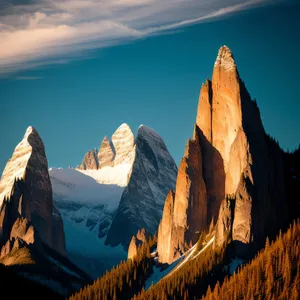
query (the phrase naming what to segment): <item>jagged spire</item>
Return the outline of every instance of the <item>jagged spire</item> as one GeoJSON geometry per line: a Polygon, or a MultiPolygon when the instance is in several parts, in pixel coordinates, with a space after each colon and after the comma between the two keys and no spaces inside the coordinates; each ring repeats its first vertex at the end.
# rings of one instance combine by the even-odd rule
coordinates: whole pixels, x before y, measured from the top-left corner
{"type": "Polygon", "coordinates": [[[218,66],[223,67],[225,70],[230,71],[236,71],[236,66],[233,55],[230,49],[225,45],[221,47],[220,47],[215,63],[215,67],[218,66]]]}

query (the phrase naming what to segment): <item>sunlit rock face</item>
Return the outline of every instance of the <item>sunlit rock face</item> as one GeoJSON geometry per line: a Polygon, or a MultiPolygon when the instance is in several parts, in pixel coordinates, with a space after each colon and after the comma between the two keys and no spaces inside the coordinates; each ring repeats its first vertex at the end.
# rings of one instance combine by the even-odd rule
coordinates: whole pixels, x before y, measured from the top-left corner
{"type": "Polygon", "coordinates": [[[158,261],[170,263],[187,250],[189,246],[195,244],[199,236],[199,231],[205,230],[207,222],[207,200],[206,189],[202,174],[202,161],[200,145],[197,126],[195,126],[193,139],[189,139],[187,143],[184,156],[179,166],[176,184],[175,196],[172,191],[168,194],[164,209],[163,217],[160,224],[158,232],[158,250],[161,254],[158,261]]]}
{"type": "MultiPolygon", "coordinates": [[[[158,245],[159,258],[160,262],[172,262],[187,246],[195,243],[195,238],[191,238],[188,228],[192,231],[205,229],[213,219],[216,224],[216,244],[221,246],[229,237],[237,244],[237,250],[243,252],[246,245],[256,246],[264,240],[267,234],[273,233],[287,221],[287,207],[285,203],[284,184],[283,176],[284,172],[282,152],[278,145],[267,136],[264,130],[257,105],[251,98],[243,82],[240,78],[232,53],[228,47],[222,46],[219,50],[213,71],[212,81],[208,80],[202,85],[200,93],[196,119],[196,140],[200,141],[196,147],[188,141],[190,152],[189,156],[194,159],[186,159],[187,151],[180,165],[176,185],[172,223],[169,227],[171,243],[164,246],[158,245]],[[189,212],[198,208],[197,218],[188,219],[189,212]],[[199,176],[191,176],[183,170],[195,170],[199,176]],[[189,192],[192,186],[198,186],[197,194],[189,192]],[[270,219],[276,224],[271,228],[270,219]],[[170,255],[163,254],[165,250],[170,255]]],[[[168,238],[161,239],[161,243],[167,243],[168,238]]],[[[163,217],[160,228],[164,221],[163,217]]]]}
{"type": "Polygon", "coordinates": [[[97,170],[99,165],[98,160],[98,154],[96,149],[95,149],[92,151],[89,150],[85,155],[82,163],[79,168],[83,170],[89,169],[93,170],[97,170]]]}
{"type": "Polygon", "coordinates": [[[100,146],[99,152],[98,153],[99,168],[106,166],[111,166],[115,156],[114,149],[112,144],[107,136],[105,136],[100,146]]]}
{"type": "Polygon", "coordinates": [[[133,236],[130,242],[128,249],[128,259],[133,259],[137,254],[137,250],[138,246],[137,244],[137,240],[135,236],[133,236]]]}
{"type": "Polygon", "coordinates": [[[147,242],[150,236],[148,232],[143,228],[140,230],[138,230],[137,234],[133,236],[130,242],[128,249],[128,259],[132,259],[137,255],[138,249],[141,245],[147,242]]]}
{"type": "Polygon", "coordinates": [[[99,184],[114,184],[123,187],[127,186],[132,173],[132,169],[136,154],[136,150],[135,139],[131,129],[127,123],[122,123],[112,135],[111,140],[106,136],[104,138],[101,143],[99,151],[95,148],[93,151],[89,150],[85,156],[81,164],[77,169],[79,171],[95,179],[99,184]]]}
{"type": "Polygon", "coordinates": [[[171,242],[171,238],[173,222],[174,204],[175,195],[174,191],[171,190],[168,194],[165,201],[163,213],[161,221],[158,228],[157,243],[157,250],[159,254],[159,261],[164,263],[165,262],[169,263],[171,262],[173,258],[170,258],[171,242]]]}
{"type": "Polygon", "coordinates": [[[9,238],[15,238],[19,237],[28,243],[28,235],[27,231],[31,232],[29,228],[34,228],[42,242],[64,254],[65,252],[63,226],[62,221],[59,215],[55,215],[56,219],[54,221],[53,210],[52,189],[48,169],[48,165],[46,157],[44,145],[38,133],[33,127],[29,127],[26,131],[23,139],[17,146],[11,158],[8,162],[3,172],[0,184],[0,230],[2,237],[2,244],[9,238]],[[55,223],[56,231],[61,237],[57,240],[53,238],[53,227],[55,223]]]}
{"type": "Polygon", "coordinates": [[[65,226],[66,244],[68,253],[74,262],[89,272],[94,278],[98,278],[106,268],[111,267],[127,256],[127,250],[133,235],[140,241],[141,236],[136,236],[137,232],[144,228],[152,235],[156,232],[162,214],[165,198],[170,189],[174,188],[177,174],[177,166],[161,136],[153,129],[144,125],[139,125],[135,138],[129,126],[124,123],[119,126],[110,138],[106,136],[100,144],[100,148],[97,152],[97,158],[99,165],[98,169],[51,168],[49,172],[51,177],[54,200],[62,216],[65,226]],[[77,243],[77,237],[87,241],[83,246],[77,243]],[[99,256],[100,247],[103,255],[99,256]]]}
{"type": "Polygon", "coordinates": [[[118,128],[112,136],[112,142],[114,146],[115,152],[116,153],[114,161],[114,165],[121,163],[128,162],[126,161],[131,162],[134,155],[134,153],[133,155],[135,143],[134,136],[132,132],[130,127],[125,123],[118,128]]]}

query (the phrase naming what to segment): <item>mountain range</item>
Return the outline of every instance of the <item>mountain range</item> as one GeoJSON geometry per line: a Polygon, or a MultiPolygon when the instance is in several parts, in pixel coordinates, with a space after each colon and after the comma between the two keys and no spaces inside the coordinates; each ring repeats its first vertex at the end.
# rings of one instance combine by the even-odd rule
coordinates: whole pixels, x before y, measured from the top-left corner
{"type": "Polygon", "coordinates": [[[208,299],[223,297],[227,286],[235,287],[233,295],[241,292],[234,274],[238,267],[253,259],[260,250],[265,247],[264,252],[238,275],[239,280],[248,274],[259,277],[248,289],[249,298],[259,295],[256,286],[260,283],[263,287],[263,295],[269,299],[297,299],[299,283],[299,221],[288,227],[300,214],[299,204],[300,148],[292,153],[283,151],[275,140],[266,133],[256,101],[252,99],[238,71],[233,54],[226,45],[219,49],[213,69],[212,79],[207,79],[201,88],[192,135],[187,141],[178,169],[163,140],[154,130],[144,125],[139,126],[135,137],[128,124],[123,123],[110,137],[105,136],[98,149],[89,150],[84,156],[83,161],[75,168],[49,168],[44,145],[36,129],[30,126],[5,167],[0,182],[0,261],[6,267],[0,272],[14,272],[20,282],[30,279],[65,297],[73,294],[70,299],[199,299],[204,296],[208,299]],[[266,257],[272,257],[272,263],[263,263],[266,257]],[[277,259],[285,260],[286,268],[277,259]],[[276,242],[269,244],[278,235],[276,242]]]}

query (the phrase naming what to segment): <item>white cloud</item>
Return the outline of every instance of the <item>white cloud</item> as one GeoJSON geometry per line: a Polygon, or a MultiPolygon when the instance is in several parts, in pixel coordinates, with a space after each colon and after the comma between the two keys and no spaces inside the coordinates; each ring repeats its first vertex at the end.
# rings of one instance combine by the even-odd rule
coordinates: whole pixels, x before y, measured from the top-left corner
{"type": "Polygon", "coordinates": [[[41,0],[28,5],[14,5],[8,6],[6,14],[0,15],[0,72],[5,73],[19,69],[46,63],[54,58],[68,54],[82,53],[82,50],[105,47],[112,44],[121,43],[130,39],[134,39],[199,22],[205,21],[230,14],[266,3],[269,0],[249,0],[245,1],[237,0],[113,0],[41,0]]]}
{"type": "Polygon", "coordinates": [[[15,80],[39,80],[43,78],[44,77],[36,76],[18,76],[13,79],[15,80]]]}

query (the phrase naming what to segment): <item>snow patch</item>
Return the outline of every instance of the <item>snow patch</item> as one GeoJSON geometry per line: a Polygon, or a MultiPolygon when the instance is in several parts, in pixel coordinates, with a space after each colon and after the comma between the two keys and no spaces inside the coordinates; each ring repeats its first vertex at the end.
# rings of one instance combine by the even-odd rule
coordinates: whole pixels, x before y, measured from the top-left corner
{"type": "Polygon", "coordinates": [[[91,274],[91,270],[87,268],[87,261],[94,261],[96,265],[105,266],[105,269],[110,269],[114,265],[127,258],[127,253],[121,245],[114,247],[109,246],[105,245],[105,241],[106,237],[100,239],[97,234],[97,230],[91,231],[85,225],[81,223],[77,223],[71,220],[68,216],[62,215],[64,226],[66,240],[66,244],[67,252],[71,254],[70,259],[76,264],[83,269],[89,272],[90,275],[96,279],[100,275],[106,270],[94,270],[91,274]],[[74,257],[80,257],[83,259],[71,259],[74,257]]]}
{"type": "Polygon", "coordinates": [[[132,168],[132,163],[124,162],[114,166],[105,166],[97,170],[82,170],[78,169],[76,170],[86,175],[91,177],[101,184],[112,184],[117,185],[121,187],[123,187],[127,186],[128,182],[129,181],[132,168]]]}
{"type": "Polygon", "coordinates": [[[50,177],[55,201],[64,202],[75,202],[87,205],[103,205],[107,207],[107,209],[111,211],[116,209],[118,207],[124,188],[116,185],[99,184],[96,180],[89,176],[86,176],[84,173],[74,169],[64,169],[50,168],[49,173],[50,177]]]}
{"type": "Polygon", "coordinates": [[[27,165],[32,153],[32,148],[28,141],[29,136],[33,131],[33,129],[30,125],[26,131],[24,136],[22,140],[16,147],[11,158],[7,163],[3,172],[2,177],[0,183],[0,207],[1,207],[5,197],[9,197],[13,186],[16,179],[23,179],[27,165]]]}
{"type": "Polygon", "coordinates": [[[230,275],[234,275],[233,274],[237,269],[238,267],[244,263],[244,260],[240,259],[242,258],[236,257],[232,259],[230,264],[228,265],[229,269],[229,270],[230,275]]]}
{"type": "Polygon", "coordinates": [[[154,267],[153,265],[153,272],[150,276],[146,281],[145,284],[144,289],[147,290],[153,285],[154,285],[158,282],[164,277],[170,273],[177,265],[182,259],[182,257],[180,257],[170,265],[167,268],[163,269],[162,268],[155,265],[154,267]]]}

